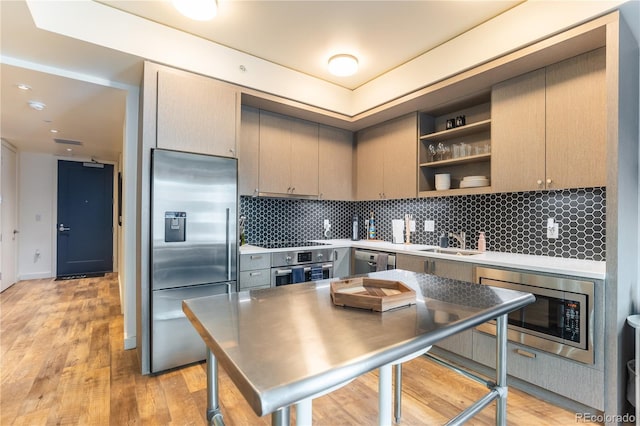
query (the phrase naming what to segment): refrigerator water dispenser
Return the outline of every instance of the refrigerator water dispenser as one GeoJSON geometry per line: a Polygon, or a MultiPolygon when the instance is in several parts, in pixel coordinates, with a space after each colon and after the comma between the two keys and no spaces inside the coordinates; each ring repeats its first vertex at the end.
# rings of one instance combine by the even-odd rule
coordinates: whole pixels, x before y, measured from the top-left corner
{"type": "Polygon", "coordinates": [[[165,242],[184,242],[186,239],[186,212],[174,212],[167,211],[165,214],[165,242]]]}

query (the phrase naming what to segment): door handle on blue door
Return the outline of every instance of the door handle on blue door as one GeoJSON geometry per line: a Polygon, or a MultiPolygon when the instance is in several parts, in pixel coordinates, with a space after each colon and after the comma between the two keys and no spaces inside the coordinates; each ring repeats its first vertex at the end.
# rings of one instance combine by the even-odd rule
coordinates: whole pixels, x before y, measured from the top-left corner
{"type": "Polygon", "coordinates": [[[65,231],[69,231],[70,229],[70,227],[65,227],[63,223],[59,224],[58,230],[61,232],[65,231]]]}

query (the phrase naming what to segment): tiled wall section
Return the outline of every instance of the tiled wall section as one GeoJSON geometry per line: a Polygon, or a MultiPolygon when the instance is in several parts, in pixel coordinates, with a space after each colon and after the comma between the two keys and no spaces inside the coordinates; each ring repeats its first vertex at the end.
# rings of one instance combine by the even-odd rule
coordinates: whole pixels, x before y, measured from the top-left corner
{"type": "MultiPolygon", "coordinates": [[[[587,188],[573,190],[491,194],[413,199],[357,202],[323,201],[241,197],[241,212],[247,216],[247,238],[250,243],[273,241],[323,239],[323,219],[329,219],[331,225],[331,238],[351,238],[351,218],[355,212],[361,217],[360,238],[366,238],[364,221],[373,210],[376,219],[378,238],[391,242],[391,219],[403,219],[405,214],[412,214],[416,222],[416,232],[412,234],[412,243],[438,245],[439,236],[444,233],[466,231],[468,248],[476,248],[478,232],[485,231],[488,250],[503,252],[530,254],[594,260],[605,260],[606,194],[605,188],[587,188]],[[551,217],[560,225],[560,238],[552,240],[546,238],[546,220],[551,217]],[[424,232],[424,223],[427,219],[435,221],[435,232],[424,232]]],[[[452,239],[448,239],[451,246],[458,244],[452,239]]]]}

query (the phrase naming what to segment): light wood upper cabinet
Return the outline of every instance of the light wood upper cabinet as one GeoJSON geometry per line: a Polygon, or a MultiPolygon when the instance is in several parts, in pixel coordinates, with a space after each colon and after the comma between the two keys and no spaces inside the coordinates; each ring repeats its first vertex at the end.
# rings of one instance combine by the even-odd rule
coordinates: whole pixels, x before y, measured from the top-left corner
{"type": "Polygon", "coordinates": [[[540,69],[498,84],[493,88],[491,105],[492,127],[491,131],[492,149],[492,190],[498,192],[512,192],[525,191],[538,188],[537,181],[544,179],[546,158],[545,147],[545,69],[540,69]]]}
{"type": "Polygon", "coordinates": [[[546,80],[546,140],[547,160],[546,183],[548,189],[606,186],[606,117],[605,48],[596,50],[547,67],[546,80]]]}
{"type": "Polygon", "coordinates": [[[246,195],[253,196],[258,194],[259,190],[259,141],[259,121],[260,119],[259,110],[251,107],[243,106],[241,110],[241,126],[238,147],[238,163],[239,195],[246,195]]]}
{"type": "Polygon", "coordinates": [[[353,133],[349,131],[327,126],[320,125],[319,130],[319,198],[329,200],[353,200],[353,164],[354,156],[353,133]]]}
{"type": "Polygon", "coordinates": [[[492,93],[492,187],[495,192],[606,186],[605,85],[605,51],[601,48],[509,80],[495,86],[492,93]]]}
{"type": "Polygon", "coordinates": [[[260,110],[259,127],[259,192],[264,193],[317,196],[318,192],[318,124],[260,110]]]}
{"type": "Polygon", "coordinates": [[[236,157],[236,136],[239,130],[240,107],[239,96],[235,87],[209,78],[177,70],[159,69],[157,77],[157,147],[161,148],[232,157],[236,157]]]}
{"type": "Polygon", "coordinates": [[[417,113],[412,113],[401,117],[360,131],[357,136],[357,159],[356,163],[357,189],[357,200],[415,198],[417,194],[417,113]]]}

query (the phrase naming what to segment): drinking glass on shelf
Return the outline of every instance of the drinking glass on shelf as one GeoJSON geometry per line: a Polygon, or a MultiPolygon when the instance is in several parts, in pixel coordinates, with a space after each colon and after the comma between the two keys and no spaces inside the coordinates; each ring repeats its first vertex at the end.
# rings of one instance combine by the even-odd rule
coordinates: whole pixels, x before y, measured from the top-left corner
{"type": "Polygon", "coordinates": [[[428,162],[432,162],[435,160],[436,150],[436,149],[433,144],[429,144],[428,149],[428,162]]]}
{"type": "Polygon", "coordinates": [[[460,147],[460,145],[458,144],[453,144],[453,158],[457,158],[461,156],[460,147]]]}
{"type": "Polygon", "coordinates": [[[441,161],[445,159],[445,155],[449,152],[449,148],[444,146],[444,145],[441,141],[439,144],[438,142],[437,148],[436,150],[439,156],[441,161]]]}

